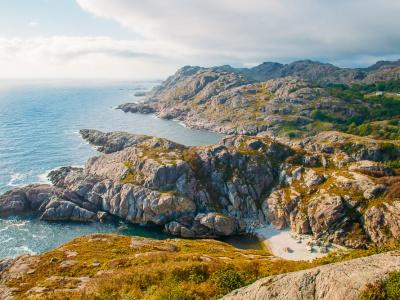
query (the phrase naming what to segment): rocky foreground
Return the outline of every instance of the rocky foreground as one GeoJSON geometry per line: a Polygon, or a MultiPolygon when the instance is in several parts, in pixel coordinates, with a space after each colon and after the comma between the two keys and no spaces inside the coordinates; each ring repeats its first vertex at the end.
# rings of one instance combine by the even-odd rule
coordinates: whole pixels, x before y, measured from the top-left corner
{"type": "Polygon", "coordinates": [[[368,257],[356,259],[340,263],[323,266],[307,270],[267,277],[255,282],[251,285],[235,291],[221,298],[225,300],[239,300],[243,299],[250,300],[272,299],[281,300],[340,300],[345,299],[349,300],[358,298],[367,285],[379,281],[389,273],[400,270],[400,256],[398,252],[389,252],[368,257]]]}
{"type": "Polygon", "coordinates": [[[353,248],[365,247],[370,243],[381,244],[400,237],[399,219],[400,215],[399,179],[395,169],[386,166],[381,162],[399,156],[400,146],[397,142],[383,142],[335,132],[322,133],[316,136],[286,145],[266,137],[233,136],[225,138],[217,145],[197,147],[186,147],[164,139],[121,133],[104,133],[93,130],[82,130],[82,136],[107,154],[89,159],[84,168],[65,167],[51,172],[48,176],[54,185],[34,185],[15,189],[0,197],[0,217],[30,214],[37,215],[41,220],[91,222],[117,218],[133,224],[152,224],[161,226],[170,234],[187,238],[227,236],[250,232],[255,228],[264,224],[271,224],[280,229],[289,228],[299,234],[309,234],[326,243],[333,243],[353,248]]]}
{"type": "Polygon", "coordinates": [[[242,250],[216,240],[190,240],[172,239],[161,241],[136,237],[97,234],[76,239],[54,250],[36,256],[26,256],[0,261],[0,300],[35,299],[197,299],[216,299],[263,277],[271,276],[256,282],[248,287],[229,294],[226,299],[268,299],[276,297],[280,299],[356,299],[368,284],[372,284],[389,272],[400,270],[400,257],[396,251],[399,246],[335,254],[312,262],[296,262],[280,260],[261,250],[242,250]],[[366,256],[385,249],[394,251],[331,265],[324,264],[366,256]],[[282,273],[288,273],[283,275],[270,276],[282,273]],[[311,269],[322,264],[325,266],[311,269]],[[309,269],[301,272],[294,271],[309,269]]]}

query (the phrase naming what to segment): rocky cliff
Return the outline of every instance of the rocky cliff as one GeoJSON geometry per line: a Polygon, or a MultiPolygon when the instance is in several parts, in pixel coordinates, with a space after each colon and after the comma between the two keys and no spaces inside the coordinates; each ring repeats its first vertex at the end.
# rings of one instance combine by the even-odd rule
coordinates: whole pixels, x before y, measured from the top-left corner
{"type": "Polygon", "coordinates": [[[286,145],[267,137],[231,136],[224,139],[217,145],[197,147],[188,147],[163,139],[124,133],[104,133],[94,130],[82,130],[82,136],[107,154],[89,159],[84,168],[65,167],[51,172],[49,177],[54,185],[34,185],[13,190],[0,197],[0,215],[7,216],[35,213],[43,220],[74,221],[101,221],[114,217],[136,224],[155,224],[163,227],[171,234],[184,237],[207,237],[226,236],[243,233],[263,224],[271,223],[278,228],[290,228],[297,233],[314,235],[318,239],[356,248],[365,246],[371,242],[381,244],[400,236],[400,228],[398,224],[400,196],[398,188],[399,179],[395,170],[384,165],[381,161],[398,157],[400,150],[398,142],[382,142],[334,132],[323,133],[311,138],[286,145]]]}

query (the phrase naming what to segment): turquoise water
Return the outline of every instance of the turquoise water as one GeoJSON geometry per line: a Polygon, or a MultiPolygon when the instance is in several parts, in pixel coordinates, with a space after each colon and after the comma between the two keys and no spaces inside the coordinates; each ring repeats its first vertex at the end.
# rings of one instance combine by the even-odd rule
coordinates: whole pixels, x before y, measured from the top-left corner
{"type": "MultiPolygon", "coordinates": [[[[157,119],[150,115],[126,114],[119,110],[114,109],[118,104],[136,100],[135,93],[152,88],[157,82],[129,82],[109,83],[93,82],[89,83],[61,82],[42,83],[14,82],[0,82],[0,193],[22,185],[39,182],[47,182],[46,175],[50,170],[61,166],[74,165],[83,165],[88,158],[97,154],[95,150],[82,140],[78,133],[79,129],[90,128],[106,131],[119,130],[162,137],[187,145],[199,145],[215,143],[222,137],[218,134],[185,128],[176,122],[157,119]]],[[[0,257],[18,255],[22,253],[35,253],[45,251],[68,241],[74,237],[95,232],[122,232],[118,225],[102,224],[62,224],[46,223],[30,220],[14,220],[0,220],[0,257]]],[[[144,235],[159,238],[159,232],[132,225],[124,234],[144,235]]]]}
{"type": "Polygon", "coordinates": [[[29,219],[12,218],[8,219],[0,219],[0,258],[8,257],[12,257],[23,254],[37,254],[57,247],[77,237],[89,234],[98,233],[113,233],[125,235],[129,235],[149,237],[159,239],[167,238],[168,236],[161,231],[160,228],[144,227],[138,225],[116,224],[104,224],[100,223],[86,224],[58,222],[49,223],[35,219],[29,219]]]}

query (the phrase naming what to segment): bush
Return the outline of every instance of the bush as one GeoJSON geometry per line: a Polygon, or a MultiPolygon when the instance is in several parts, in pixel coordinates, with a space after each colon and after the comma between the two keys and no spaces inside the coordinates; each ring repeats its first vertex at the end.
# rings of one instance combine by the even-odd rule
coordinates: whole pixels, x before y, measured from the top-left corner
{"type": "Polygon", "coordinates": [[[396,169],[400,168],[400,159],[397,160],[385,161],[384,164],[387,168],[388,167],[396,169]]]}
{"type": "Polygon", "coordinates": [[[183,289],[185,288],[179,287],[174,287],[174,288],[164,291],[159,292],[159,294],[154,297],[155,299],[160,300],[196,300],[200,299],[199,297],[195,295],[190,291],[183,289]]]}
{"type": "Polygon", "coordinates": [[[389,300],[390,299],[399,299],[400,297],[400,272],[396,272],[389,274],[389,277],[385,284],[385,289],[389,300]]]}
{"type": "Polygon", "coordinates": [[[360,300],[386,300],[387,298],[386,292],[385,291],[382,287],[383,283],[381,282],[377,282],[379,283],[371,284],[367,285],[367,286],[364,291],[360,294],[359,299],[360,300]]]}
{"type": "Polygon", "coordinates": [[[384,281],[380,281],[374,284],[369,284],[363,292],[359,295],[359,300],[395,300],[400,299],[400,272],[394,272],[389,274],[388,278],[384,281]]]}
{"type": "Polygon", "coordinates": [[[316,109],[311,112],[311,118],[318,121],[330,121],[331,118],[322,111],[318,109],[316,109]]]}
{"type": "Polygon", "coordinates": [[[241,287],[245,285],[247,283],[246,282],[242,273],[232,269],[228,269],[224,270],[220,270],[212,274],[211,279],[212,282],[218,287],[219,291],[222,295],[226,294],[233,290],[241,287]]]}

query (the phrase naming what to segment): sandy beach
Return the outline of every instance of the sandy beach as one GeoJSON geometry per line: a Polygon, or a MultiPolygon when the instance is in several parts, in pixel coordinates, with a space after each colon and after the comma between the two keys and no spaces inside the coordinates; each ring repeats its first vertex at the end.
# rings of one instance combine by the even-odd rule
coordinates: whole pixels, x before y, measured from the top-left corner
{"type": "Polygon", "coordinates": [[[310,236],[301,235],[301,242],[295,238],[295,234],[288,230],[279,230],[271,226],[266,226],[256,230],[255,232],[258,237],[271,252],[275,256],[290,260],[310,260],[327,255],[327,253],[321,253],[321,248],[314,246],[312,251],[310,251],[310,246],[307,245],[307,243],[313,240],[310,236]]]}

